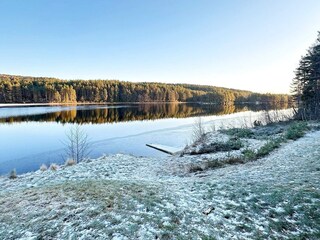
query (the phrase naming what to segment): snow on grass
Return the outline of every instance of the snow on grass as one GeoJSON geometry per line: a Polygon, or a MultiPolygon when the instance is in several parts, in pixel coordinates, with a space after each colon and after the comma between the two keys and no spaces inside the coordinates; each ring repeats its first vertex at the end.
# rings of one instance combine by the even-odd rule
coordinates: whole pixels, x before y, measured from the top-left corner
{"type": "Polygon", "coordinates": [[[153,239],[157,238],[164,239],[291,239],[315,239],[320,237],[320,151],[320,132],[313,132],[294,142],[287,143],[270,155],[253,162],[207,170],[201,174],[182,171],[185,165],[194,162],[200,162],[213,155],[198,156],[170,157],[164,159],[136,157],[118,154],[80,163],[69,167],[62,166],[56,171],[39,171],[20,176],[16,179],[0,178],[0,239],[153,239]]]}

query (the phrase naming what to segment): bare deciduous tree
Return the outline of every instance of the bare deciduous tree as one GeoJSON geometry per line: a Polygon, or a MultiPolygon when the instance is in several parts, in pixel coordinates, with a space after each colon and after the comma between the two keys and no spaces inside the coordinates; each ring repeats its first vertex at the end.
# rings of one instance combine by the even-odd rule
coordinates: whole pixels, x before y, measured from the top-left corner
{"type": "Polygon", "coordinates": [[[204,137],[205,133],[205,129],[203,125],[201,117],[200,117],[196,119],[194,124],[193,125],[192,135],[193,141],[198,141],[202,139],[204,137]]]}
{"type": "Polygon", "coordinates": [[[77,126],[70,128],[68,132],[66,133],[67,141],[63,142],[66,147],[65,154],[66,152],[67,157],[73,159],[76,163],[80,162],[84,159],[87,158],[90,153],[90,148],[89,139],[87,134],[79,125],[75,125],[77,126]]]}

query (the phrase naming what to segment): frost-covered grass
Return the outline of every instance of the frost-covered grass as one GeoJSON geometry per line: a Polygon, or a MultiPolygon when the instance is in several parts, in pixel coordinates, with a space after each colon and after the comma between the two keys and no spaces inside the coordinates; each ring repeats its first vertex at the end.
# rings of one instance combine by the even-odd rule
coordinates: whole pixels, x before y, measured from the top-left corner
{"type": "Polygon", "coordinates": [[[218,142],[204,143],[197,149],[191,150],[189,154],[193,155],[200,154],[212,153],[219,152],[224,152],[236,150],[239,150],[243,145],[241,141],[237,139],[232,138],[225,142],[218,142]]]}
{"type": "Polygon", "coordinates": [[[256,154],[256,156],[257,158],[265,156],[269,154],[274,150],[280,147],[282,142],[285,141],[280,137],[278,138],[272,139],[270,140],[266,143],[260,148],[258,150],[256,154]]]}
{"type": "MultiPolygon", "coordinates": [[[[191,172],[184,169],[192,164],[210,162],[214,156],[210,154],[159,159],[155,158],[141,158],[124,155],[105,156],[95,160],[82,162],[72,166],[62,166],[55,171],[39,171],[19,176],[15,179],[0,178],[0,239],[173,239],[320,239],[320,131],[309,133],[296,141],[290,141],[283,144],[269,155],[252,162],[191,172]]],[[[250,146],[262,145],[253,139],[250,146]]]]}
{"type": "Polygon", "coordinates": [[[224,129],[220,131],[226,134],[230,135],[234,137],[241,138],[249,138],[253,136],[254,134],[252,130],[247,128],[232,128],[228,129],[224,129]]]}
{"type": "Polygon", "coordinates": [[[307,123],[305,122],[295,122],[291,124],[287,130],[285,136],[288,140],[289,139],[295,140],[303,136],[306,132],[306,131],[310,129],[307,123]]]}
{"type": "Polygon", "coordinates": [[[257,126],[253,128],[238,128],[222,129],[218,131],[208,132],[203,135],[203,137],[184,149],[181,155],[186,155],[209,154],[212,156],[220,156],[217,158],[212,158],[205,168],[203,162],[190,165],[190,172],[203,171],[209,168],[215,168],[224,166],[227,164],[233,164],[244,163],[255,160],[268,155],[285,143],[290,140],[296,140],[304,136],[309,130],[319,130],[319,123],[313,122],[302,122],[290,120],[285,122],[271,123],[264,126],[257,126]],[[224,154],[217,154],[222,152],[227,152],[224,154]]]}

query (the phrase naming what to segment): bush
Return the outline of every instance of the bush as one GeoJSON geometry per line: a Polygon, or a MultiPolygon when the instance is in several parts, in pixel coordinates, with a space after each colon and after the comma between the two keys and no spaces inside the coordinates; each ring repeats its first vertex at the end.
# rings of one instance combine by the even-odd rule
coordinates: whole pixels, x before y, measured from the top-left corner
{"type": "Polygon", "coordinates": [[[207,169],[202,167],[199,165],[195,164],[191,164],[187,166],[187,172],[192,173],[193,173],[206,170],[207,169]]]}
{"type": "Polygon", "coordinates": [[[230,139],[230,140],[226,142],[224,147],[226,148],[224,149],[221,150],[224,151],[239,150],[242,146],[243,148],[243,144],[240,140],[236,139],[230,139]]]}
{"type": "Polygon", "coordinates": [[[245,163],[244,159],[240,157],[232,157],[228,159],[225,161],[226,163],[232,165],[237,164],[241,164],[245,163]]]}
{"type": "Polygon", "coordinates": [[[255,127],[262,126],[263,125],[261,121],[257,120],[256,119],[253,123],[253,124],[255,127]]]}
{"type": "Polygon", "coordinates": [[[222,151],[226,151],[239,150],[243,145],[243,143],[239,140],[235,139],[231,139],[226,142],[216,142],[208,144],[203,145],[198,151],[195,150],[190,153],[192,155],[199,154],[212,153],[222,151]]]}
{"type": "Polygon", "coordinates": [[[41,172],[42,171],[46,171],[48,169],[46,165],[44,164],[43,163],[40,167],[41,172]]]}
{"type": "Polygon", "coordinates": [[[76,164],[76,161],[73,159],[67,159],[65,163],[66,166],[72,166],[76,164]]]}
{"type": "Polygon", "coordinates": [[[50,165],[50,170],[55,171],[60,167],[57,165],[58,164],[53,163],[50,165]]]}
{"type": "Polygon", "coordinates": [[[239,138],[248,138],[252,137],[253,133],[254,134],[252,130],[251,129],[241,128],[234,128],[230,129],[222,130],[221,132],[234,137],[239,138]]]}
{"type": "Polygon", "coordinates": [[[203,140],[203,139],[205,135],[205,131],[201,117],[199,118],[194,122],[192,130],[192,138],[193,142],[197,142],[203,140]]]}
{"type": "Polygon", "coordinates": [[[290,125],[286,132],[285,137],[288,139],[295,140],[302,137],[309,128],[306,122],[294,122],[294,123],[290,125]]]}
{"type": "Polygon", "coordinates": [[[244,149],[246,150],[242,151],[243,156],[244,154],[244,159],[247,160],[253,160],[257,159],[257,155],[253,150],[249,149],[244,149]]]}
{"type": "Polygon", "coordinates": [[[9,177],[9,179],[16,179],[17,177],[16,169],[14,169],[10,172],[9,177]]]}
{"type": "Polygon", "coordinates": [[[226,164],[234,165],[235,164],[241,164],[245,163],[244,159],[243,159],[240,157],[231,157],[222,161],[219,161],[215,159],[209,160],[207,160],[201,163],[196,163],[187,165],[187,172],[192,173],[206,171],[210,169],[220,168],[226,164]]]}
{"type": "Polygon", "coordinates": [[[267,155],[275,149],[280,147],[282,141],[279,137],[278,139],[274,139],[270,141],[269,141],[259,149],[256,155],[258,156],[256,157],[262,157],[267,155]]]}
{"type": "Polygon", "coordinates": [[[223,166],[223,163],[216,160],[209,160],[204,163],[206,167],[206,169],[211,169],[223,166]]]}

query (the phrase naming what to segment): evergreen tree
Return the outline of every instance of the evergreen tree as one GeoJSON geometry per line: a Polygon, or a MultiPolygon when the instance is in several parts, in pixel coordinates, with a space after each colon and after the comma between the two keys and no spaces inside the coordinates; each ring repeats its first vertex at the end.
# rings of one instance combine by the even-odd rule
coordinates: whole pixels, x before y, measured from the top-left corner
{"type": "Polygon", "coordinates": [[[306,55],[301,58],[299,65],[295,72],[295,77],[293,80],[292,86],[295,99],[298,105],[297,117],[301,119],[320,119],[320,31],[318,37],[315,43],[308,50],[306,55]]]}

